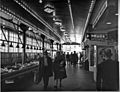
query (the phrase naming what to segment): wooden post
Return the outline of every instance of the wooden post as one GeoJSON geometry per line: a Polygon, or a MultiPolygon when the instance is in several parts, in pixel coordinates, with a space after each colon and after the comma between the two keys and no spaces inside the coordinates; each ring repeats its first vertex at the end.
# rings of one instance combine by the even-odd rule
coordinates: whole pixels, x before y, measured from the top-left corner
{"type": "Polygon", "coordinates": [[[42,42],[43,46],[42,44],[43,55],[44,53],[44,45],[45,35],[41,34],[42,42]]]}
{"type": "Polygon", "coordinates": [[[53,56],[53,44],[54,40],[50,39],[51,44],[52,54],[52,58],[53,56]]]}
{"type": "Polygon", "coordinates": [[[25,49],[26,45],[26,31],[28,30],[28,26],[24,25],[26,24],[21,23],[20,26],[20,27],[23,32],[23,53],[22,60],[22,64],[24,64],[26,56],[26,47],[25,49]]]}

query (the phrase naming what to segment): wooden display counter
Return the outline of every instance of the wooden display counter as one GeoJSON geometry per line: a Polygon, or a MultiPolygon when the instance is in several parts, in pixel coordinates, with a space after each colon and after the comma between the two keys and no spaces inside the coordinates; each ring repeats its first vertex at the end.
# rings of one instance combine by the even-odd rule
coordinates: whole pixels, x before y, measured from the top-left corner
{"type": "Polygon", "coordinates": [[[3,81],[17,77],[18,77],[25,74],[39,70],[38,69],[38,65],[31,65],[26,67],[25,67],[21,69],[17,70],[14,71],[9,73],[10,72],[2,74],[1,75],[1,81],[3,81]]]}

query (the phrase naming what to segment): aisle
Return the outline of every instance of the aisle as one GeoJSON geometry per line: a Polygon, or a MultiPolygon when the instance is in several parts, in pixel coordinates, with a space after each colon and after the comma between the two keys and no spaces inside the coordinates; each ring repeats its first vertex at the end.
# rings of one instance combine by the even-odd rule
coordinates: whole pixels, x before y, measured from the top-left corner
{"type": "MultiPolygon", "coordinates": [[[[89,90],[91,91],[95,90],[96,87],[94,82],[93,79],[93,74],[91,72],[85,71],[86,70],[80,68],[80,65],[77,65],[76,67],[69,65],[66,66],[67,74],[67,78],[63,80],[63,81],[62,85],[63,84],[62,88],[58,88],[57,90],[68,91],[80,91],[84,90],[89,91],[89,90]]],[[[43,81],[40,81],[42,82],[37,85],[35,84],[31,85],[31,87],[28,87],[26,90],[32,91],[30,90],[36,91],[43,90],[43,81]]],[[[55,90],[54,85],[54,79],[55,78],[51,77],[49,83],[48,90],[55,90]]]]}

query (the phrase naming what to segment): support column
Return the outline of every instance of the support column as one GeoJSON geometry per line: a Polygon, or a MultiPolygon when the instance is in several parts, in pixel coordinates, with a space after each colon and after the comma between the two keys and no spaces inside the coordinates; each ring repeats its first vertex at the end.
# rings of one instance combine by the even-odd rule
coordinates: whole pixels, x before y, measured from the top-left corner
{"type": "Polygon", "coordinates": [[[43,55],[44,53],[44,45],[45,35],[41,34],[42,42],[43,46],[42,44],[43,55]]]}
{"type": "Polygon", "coordinates": [[[63,45],[59,44],[59,50],[61,51],[62,46],[63,45]]]}
{"type": "Polygon", "coordinates": [[[55,42],[51,39],[50,41],[51,43],[52,55],[53,58],[53,42],[55,42]]]}
{"type": "Polygon", "coordinates": [[[21,22],[20,27],[23,32],[23,53],[22,60],[22,64],[24,64],[26,57],[26,47],[25,49],[26,45],[26,31],[27,31],[29,27],[26,25],[22,23],[21,22]]]}
{"type": "Polygon", "coordinates": [[[60,43],[56,43],[57,47],[57,52],[59,50],[58,46],[59,44],[60,43]]]}

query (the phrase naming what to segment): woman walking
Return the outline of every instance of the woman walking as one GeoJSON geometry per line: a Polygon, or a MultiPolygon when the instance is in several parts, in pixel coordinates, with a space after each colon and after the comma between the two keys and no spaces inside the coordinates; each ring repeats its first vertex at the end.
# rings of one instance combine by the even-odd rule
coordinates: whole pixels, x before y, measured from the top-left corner
{"type": "Polygon", "coordinates": [[[64,57],[61,53],[62,52],[57,52],[57,54],[54,61],[54,76],[55,82],[56,82],[54,87],[57,88],[58,88],[58,84],[59,82],[59,87],[62,87],[62,79],[67,78],[66,71],[65,67],[66,65],[64,57]]]}

